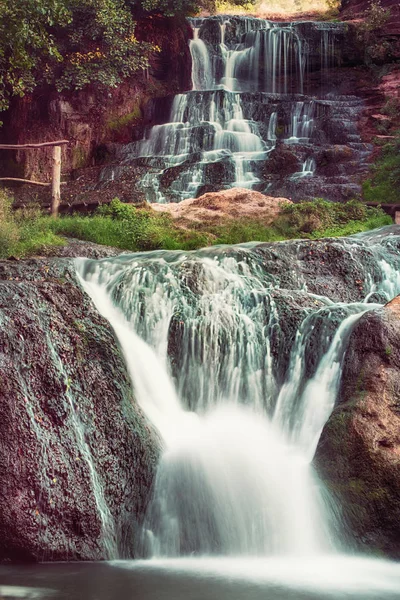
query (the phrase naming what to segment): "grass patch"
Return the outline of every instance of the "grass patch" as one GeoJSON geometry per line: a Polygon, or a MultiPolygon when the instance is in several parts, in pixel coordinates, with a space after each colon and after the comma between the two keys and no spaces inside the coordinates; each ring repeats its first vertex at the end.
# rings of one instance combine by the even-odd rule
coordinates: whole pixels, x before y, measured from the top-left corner
{"type": "Polygon", "coordinates": [[[334,203],[325,201],[321,199],[317,199],[311,202],[305,202],[284,206],[281,214],[274,223],[274,227],[286,238],[302,237],[312,239],[323,237],[337,237],[349,235],[392,224],[392,219],[379,208],[371,208],[355,200],[344,203],[334,203]]]}
{"type": "Polygon", "coordinates": [[[363,196],[365,200],[373,202],[386,203],[396,203],[400,202],[400,132],[397,132],[393,141],[385,144],[382,148],[380,156],[372,169],[372,176],[363,183],[363,196]]]}
{"type": "Polygon", "coordinates": [[[168,214],[157,213],[149,208],[137,208],[133,205],[125,204],[116,199],[110,205],[101,207],[93,216],[85,216],[75,215],[54,220],[49,217],[42,220],[44,227],[48,227],[54,234],[63,235],[131,251],[141,251],[161,249],[174,250],[180,249],[191,250],[210,244],[210,236],[206,233],[187,230],[177,228],[168,214]]]}
{"type": "Polygon", "coordinates": [[[193,225],[193,229],[177,227],[169,214],[156,212],[148,207],[138,207],[115,200],[110,205],[101,207],[91,216],[76,215],[61,217],[55,220],[48,216],[42,216],[39,210],[11,212],[11,199],[0,192],[0,258],[7,258],[11,256],[22,257],[40,253],[52,246],[62,245],[66,242],[62,235],[130,251],[146,251],[159,249],[174,250],[192,250],[216,244],[236,244],[254,241],[269,242],[298,238],[313,239],[320,237],[333,237],[348,235],[389,224],[392,220],[379,209],[370,208],[356,201],[340,204],[318,200],[285,206],[280,216],[269,226],[255,219],[228,219],[216,225],[210,225],[206,223],[193,225]]]}
{"type": "Polygon", "coordinates": [[[16,212],[12,211],[12,198],[5,192],[0,189],[0,258],[7,258],[11,256],[22,257],[41,252],[50,247],[65,245],[65,240],[55,234],[52,230],[42,226],[42,221],[41,214],[39,209],[22,210],[16,212]]]}

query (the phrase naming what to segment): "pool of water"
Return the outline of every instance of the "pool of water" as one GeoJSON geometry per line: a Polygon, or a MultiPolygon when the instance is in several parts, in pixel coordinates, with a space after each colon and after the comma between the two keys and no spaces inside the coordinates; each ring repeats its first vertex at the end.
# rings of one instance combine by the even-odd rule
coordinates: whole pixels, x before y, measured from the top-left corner
{"type": "Polygon", "coordinates": [[[400,600],[400,564],[381,560],[352,557],[330,557],[252,559],[244,558],[204,558],[139,561],[118,561],[110,563],[62,563],[22,566],[0,566],[0,599],[5,600],[13,598],[75,600],[326,600],[400,600]]]}

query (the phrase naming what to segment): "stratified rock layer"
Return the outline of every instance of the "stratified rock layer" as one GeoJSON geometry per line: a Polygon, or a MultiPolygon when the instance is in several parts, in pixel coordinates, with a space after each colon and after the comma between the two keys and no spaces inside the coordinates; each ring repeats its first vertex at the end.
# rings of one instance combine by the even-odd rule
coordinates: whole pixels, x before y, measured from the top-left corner
{"type": "Polygon", "coordinates": [[[353,533],[359,547],[399,558],[400,552],[400,297],[397,297],[382,310],[369,313],[362,317],[352,334],[345,360],[339,403],[324,429],[316,455],[316,464],[323,479],[342,505],[342,514],[345,531],[353,533]]]}
{"type": "Polygon", "coordinates": [[[21,262],[2,261],[0,268],[0,560],[95,560],[118,556],[132,556],[137,525],[145,508],[158,456],[159,444],[155,434],[135,402],[122,355],[109,325],[99,314],[76,280],[73,264],[69,259],[38,259],[21,262]]]}

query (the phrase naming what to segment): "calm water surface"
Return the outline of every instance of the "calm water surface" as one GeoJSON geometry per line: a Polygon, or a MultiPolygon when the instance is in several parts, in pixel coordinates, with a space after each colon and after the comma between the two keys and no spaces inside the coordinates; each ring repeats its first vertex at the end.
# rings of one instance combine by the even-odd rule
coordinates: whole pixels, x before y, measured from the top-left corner
{"type": "Polygon", "coordinates": [[[73,600],[302,600],[400,600],[400,564],[385,561],[333,556],[324,558],[296,559],[292,558],[248,559],[239,558],[155,560],[147,561],[122,561],[111,563],[79,563],[49,564],[20,567],[0,567],[0,599],[7,600],[11,598],[73,600]]]}

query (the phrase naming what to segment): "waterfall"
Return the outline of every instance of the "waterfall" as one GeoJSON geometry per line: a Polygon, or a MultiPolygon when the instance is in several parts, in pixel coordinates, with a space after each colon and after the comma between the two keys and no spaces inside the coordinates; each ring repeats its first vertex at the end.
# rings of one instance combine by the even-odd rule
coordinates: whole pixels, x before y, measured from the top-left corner
{"type": "MultiPolygon", "coordinates": [[[[124,352],[139,404],[160,432],[166,446],[158,469],[152,502],[148,508],[139,550],[144,556],[165,557],[196,555],[243,556],[289,555],[306,556],[335,551],[337,544],[323,493],[310,465],[321,431],[335,404],[347,339],[360,316],[378,305],[363,303],[337,303],[307,291],[308,281],[298,275],[295,264],[292,279],[281,280],[280,274],[272,275],[276,256],[284,256],[290,245],[276,244],[270,259],[261,246],[221,247],[195,252],[150,252],[99,261],[79,260],[77,266],[83,285],[113,327],[124,352]],[[298,315],[287,328],[286,317],[290,313],[298,315]]],[[[342,241],[342,251],[365,265],[365,296],[389,288],[399,294],[398,257],[384,241],[359,237],[342,241]],[[388,265],[392,268],[390,283],[388,265]]]]}
{"type": "Polygon", "coordinates": [[[289,136],[285,141],[288,143],[294,143],[307,142],[310,138],[313,132],[315,108],[315,104],[313,101],[309,102],[299,101],[294,104],[291,114],[289,136]]]}
{"type": "Polygon", "coordinates": [[[190,41],[190,51],[191,53],[193,66],[192,71],[192,78],[193,90],[211,89],[213,85],[213,80],[211,72],[211,63],[208,49],[204,41],[200,39],[198,34],[199,29],[195,27],[193,29],[193,40],[190,41]]]}
{"type": "MultiPolygon", "coordinates": [[[[340,121],[341,143],[360,156],[360,170],[368,154],[362,144],[357,128],[357,118],[362,102],[353,97],[338,97],[330,91],[328,73],[338,62],[338,41],[346,30],[339,24],[303,23],[274,23],[261,19],[241,17],[217,17],[190,20],[194,37],[189,42],[192,61],[192,90],[174,96],[172,104],[164,99],[154,100],[152,112],[157,124],[145,131],[142,139],[122,147],[117,154],[121,167],[105,167],[101,176],[102,186],[130,173],[124,166],[132,166],[138,169],[137,175],[132,171],[133,186],[151,202],[176,202],[208,192],[235,187],[243,187],[281,196],[282,180],[268,173],[268,161],[277,144],[287,144],[303,166],[301,171],[287,175],[288,181],[298,180],[290,193],[304,198],[315,194],[314,178],[321,149],[337,144],[337,129],[340,121]],[[310,83],[309,70],[318,72],[310,83]]],[[[323,191],[352,185],[349,181],[334,179],[332,188],[325,184],[323,191]]]]}

